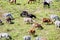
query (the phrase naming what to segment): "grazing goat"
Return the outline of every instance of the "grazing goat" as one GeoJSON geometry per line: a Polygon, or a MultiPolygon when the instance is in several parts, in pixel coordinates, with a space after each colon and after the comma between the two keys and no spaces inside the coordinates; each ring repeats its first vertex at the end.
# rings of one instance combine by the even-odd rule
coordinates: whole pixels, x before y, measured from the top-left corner
{"type": "Polygon", "coordinates": [[[52,14],[51,13],[50,18],[53,22],[57,20],[59,20],[60,22],[60,17],[54,14],[52,14]]]}
{"type": "Polygon", "coordinates": [[[59,29],[60,27],[60,21],[57,20],[53,23],[55,23],[55,27],[56,25],[59,29]]]}
{"type": "Polygon", "coordinates": [[[20,15],[21,17],[25,17],[36,18],[36,16],[32,14],[28,14],[28,12],[27,11],[23,11],[20,15]]]}
{"type": "Polygon", "coordinates": [[[36,18],[36,16],[32,14],[28,14],[27,17],[34,18],[36,18]]]}
{"type": "Polygon", "coordinates": [[[16,0],[9,0],[10,3],[15,3],[16,5],[16,0]]]}
{"type": "Polygon", "coordinates": [[[44,8],[47,4],[48,8],[50,8],[50,2],[52,2],[52,0],[44,0],[44,8]]]}
{"type": "Polygon", "coordinates": [[[46,23],[54,23],[48,18],[43,18],[43,22],[46,23]]]}
{"type": "Polygon", "coordinates": [[[23,11],[20,15],[21,17],[25,17],[29,14],[28,13],[27,11],[23,11]]]}
{"type": "Polygon", "coordinates": [[[27,32],[30,34],[35,35],[35,32],[37,32],[33,29],[31,29],[27,32]]]}
{"type": "Polygon", "coordinates": [[[11,24],[12,22],[12,20],[9,16],[8,18],[7,16],[6,21],[11,24]]]}
{"type": "Polygon", "coordinates": [[[29,35],[27,36],[22,37],[25,39],[23,40],[31,40],[31,37],[29,35]]]}
{"type": "Polygon", "coordinates": [[[37,28],[40,29],[38,28],[43,29],[42,25],[38,23],[33,23],[32,26],[33,28],[37,28]]]}
{"type": "Polygon", "coordinates": [[[13,38],[7,33],[0,33],[0,38],[6,38],[7,40],[10,39],[11,40],[13,38]]]}
{"type": "Polygon", "coordinates": [[[28,3],[28,5],[31,1],[31,3],[37,0],[29,0],[28,3]]]}
{"type": "Polygon", "coordinates": [[[3,16],[6,20],[7,17],[9,17],[13,20],[14,19],[11,13],[4,13],[3,16]]]}
{"type": "Polygon", "coordinates": [[[27,24],[31,24],[35,21],[31,18],[25,17],[24,19],[24,23],[25,21],[27,24]]]}

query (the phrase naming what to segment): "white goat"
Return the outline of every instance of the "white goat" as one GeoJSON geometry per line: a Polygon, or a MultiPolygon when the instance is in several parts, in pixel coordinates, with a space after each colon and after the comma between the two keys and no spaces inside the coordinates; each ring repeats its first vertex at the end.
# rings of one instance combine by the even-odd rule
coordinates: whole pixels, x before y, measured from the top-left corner
{"type": "Polygon", "coordinates": [[[60,21],[56,20],[58,21],[53,22],[55,23],[55,27],[56,25],[59,29],[60,27],[60,21]]]}
{"type": "Polygon", "coordinates": [[[24,40],[31,40],[31,37],[29,36],[24,36],[24,38],[23,36],[24,40]]]}
{"type": "Polygon", "coordinates": [[[0,38],[12,39],[10,35],[7,33],[0,33],[0,38]]]}
{"type": "Polygon", "coordinates": [[[51,0],[44,0],[44,2],[51,3],[53,1],[51,0]]]}
{"type": "Polygon", "coordinates": [[[53,14],[51,15],[50,16],[50,17],[53,22],[57,20],[60,20],[59,16],[58,16],[54,14],[53,14]]]}
{"type": "Polygon", "coordinates": [[[34,22],[35,22],[32,18],[26,17],[24,18],[24,22],[31,24],[34,22]]]}
{"type": "Polygon", "coordinates": [[[5,18],[7,17],[11,17],[9,18],[14,19],[11,13],[4,13],[3,16],[3,18],[7,19],[5,18]]]}

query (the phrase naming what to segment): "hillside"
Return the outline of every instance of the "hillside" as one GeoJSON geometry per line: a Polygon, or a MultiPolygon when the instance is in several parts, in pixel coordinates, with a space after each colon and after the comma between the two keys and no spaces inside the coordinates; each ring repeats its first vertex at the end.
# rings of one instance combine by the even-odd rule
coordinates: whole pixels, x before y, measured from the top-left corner
{"type": "MultiPolygon", "coordinates": [[[[50,18],[49,17],[50,14],[55,14],[59,16],[60,16],[60,0],[56,1],[58,0],[53,0],[53,3],[51,3],[51,8],[43,8],[43,2],[42,4],[43,0],[39,0],[41,1],[37,0],[35,3],[29,4],[26,3],[29,1],[25,0],[17,0],[17,4],[11,4],[7,1],[9,0],[0,0],[0,19],[2,19],[4,24],[5,25],[0,26],[0,32],[6,32],[10,34],[14,40],[23,40],[23,36],[28,35],[28,33],[27,33],[30,28],[31,28],[31,24],[27,24],[24,22],[22,17],[20,17],[20,13],[24,10],[27,10],[28,12],[33,14],[37,16],[37,18],[35,20],[39,23],[41,23],[42,20],[40,20],[44,17],[50,18]],[[14,24],[10,24],[6,23],[6,21],[2,16],[2,14],[7,13],[8,12],[12,13],[12,14],[15,19],[14,21],[13,19],[14,24]],[[16,5],[19,3],[21,5],[16,5]],[[9,30],[9,31],[8,32],[8,30],[9,30]]],[[[42,24],[44,28],[43,30],[37,30],[36,28],[36,34],[39,36],[45,37],[49,40],[60,40],[60,29],[56,29],[56,26],[53,24],[50,25],[42,24]]],[[[35,40],[35,37],[31,36],[32,38],[30,39],[35,40]]],[[[5,38],[3,39],[4,38],[0,39],[1,40],[5,40],[5,38]]]]}

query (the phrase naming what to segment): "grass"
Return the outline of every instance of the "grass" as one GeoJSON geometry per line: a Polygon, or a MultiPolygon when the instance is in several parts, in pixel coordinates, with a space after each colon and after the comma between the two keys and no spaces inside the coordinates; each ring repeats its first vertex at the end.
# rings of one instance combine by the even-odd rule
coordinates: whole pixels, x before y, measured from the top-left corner
{"type": "MultiPolygon", "coordinates": [[[[53,0],[55,1],[51,4],[51,8],[43,8],[43,5],[42,0],[40,0],[40,4],[39,2],[38,4],[39,1],[37,0],[37,2],[31,4],[27,4],[28,1],[26,0],[17,0],[17,3],[20,3],[20,5],[12,4],[12,5],[6,0],[0,0],[0,15],[2,15],[4,13],[8,12],[12,13],[12,14],[15,19],[14,21],[13,19],[14,24],[10,24],[6,23],[6,20],[2,17],[0,17],[3,21],[4,25],[0,26],[0,32],[6,32],[10,34],[14,40],[23,40],[23,36],[28,35],[27,31],[31,28],[31,25],[29,24],[25,24],[25,22],[23,22],[23,18],[19,16],[21,15],[20,14],[23,10],[27,10],[28,12],[33,14],[37,16],[37,19],[34,19],[38,22],[41,23],[41,19],[44,17],[49,17],[50,13],[53,13],[58,15],[59,17],[60,15],[60,1],[53,0]],[[8,30],[10,31],[7,31],[8,30]]],[[[39,36],[45,37],[49,40],[60,40],[60,29],[56,29],[55,25],[54,24],[50,25],[42,24],[44,28],[43,30],[37,30],[36,28],[36,34],[39,36]]],[[[30,39],[35,40],[35,37],[31,36],[32,38],[30,39]]],[[[6,40],[4,39],[0,39],[1,40],[6,40]]]]}

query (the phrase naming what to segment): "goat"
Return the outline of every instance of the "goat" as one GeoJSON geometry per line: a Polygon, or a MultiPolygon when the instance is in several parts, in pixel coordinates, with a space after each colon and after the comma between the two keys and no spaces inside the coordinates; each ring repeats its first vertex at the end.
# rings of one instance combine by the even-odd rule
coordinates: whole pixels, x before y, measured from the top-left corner
{"type": "Polygon", "coordinates": [[[37,1],[35,0],[29,0],[28,3],[28,5],[31,1],[31,3],[37,1]]]}
{"type": "Polygon", "coordinates": [[[6,38],[7,40],[10,39],[11,40],[13,38],[7,33],[0,33],[0,38],[6,38]]]}
{"type": "Polygon", "coordinates": [[[3,17],[5,19],[8,17],[10,17],[13,21],[14,19],[11,13],[5,13],[4,12],[3,17]]]}
{"type": "Polygon", "coordinates": [[[23,11],[20,15],[22,17],[27,17],[32,18],[36,18],[36,16],[32,14],[28,14],[28,12],[27,11],[23,11]]]}
{"type": "Polygon", "coordinates": [[[36,33],[35,29],[31,29],[27,32],[30,34],[35,35],[35,31],[36,33]]]}
{"type": "Polygon", "coordinates": [[[32,24],[34,21],[32,18],[26,17],[24,18],[24,22],[26,22],[28,24],[32,24]]]}
{"type": "Polygon", "coordinates": [[[52,2],[52,0],[44,0],[44,8],[47,4],[48,6],[49,9],[50,7],[50,2],[52,2]]]}
{"type": "Polygon", "coordinates": [[[48,18],[44,18],[42,19],[43,21],[41,22],[48,23],[54,23],[48,18]]]}
{"type": "Polygon", "coordinates": [[[31,40],[31,37],[29,35],[27,36],[22,37],[25,39],[23,40],[31,40]]]}
{"type": "Polygon", "coordinates": [[[60,17],[58,15],[52,14],[51,13],[50,18],[53,22],[57,20],[59,20],[60,22],[60,17]]]}
{"type": "Polygon", "coordinates": [[[27,11],[23,11],[20,15],[21,17],[25,17],[29,14],[28,13],[27,11]]]}
{"type": "Polygon", "coordinates": [[[53,23],[55,23],[55,27],[56,25],[59,29],[60,27],[60,21],[58,20],[57,20],[53,23]]]}
{"type": "Polygon", "coordinates": [[[9,0],[10,3],[15,3],[16,5],[16,0],[9,0]]]}
{"type": "Polygon", "coordinates": [[[36,16],[32,14],[28,14],[27,17],[34,18],[36,18],[36,16]]]}
{"type": "Polygon", "coordinates": [[[37,28],[40,29],[38,28],[43,29],[42,25],[38,23],[33,23],[32,26],[33,28],[37,28]]]}
{"type": "Polygon", "coordinates": [[[12,23],[12,19],[9,17],[7,17],[6,20],[8,23],[12,23]]]}

